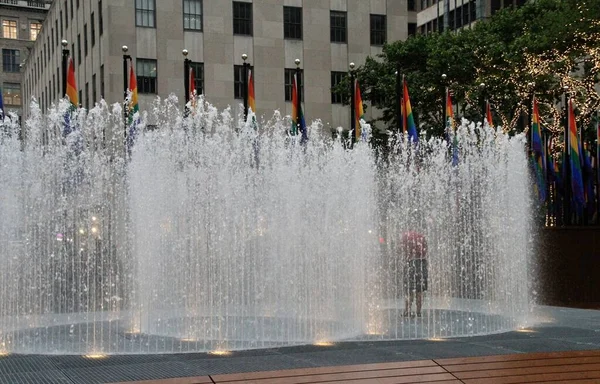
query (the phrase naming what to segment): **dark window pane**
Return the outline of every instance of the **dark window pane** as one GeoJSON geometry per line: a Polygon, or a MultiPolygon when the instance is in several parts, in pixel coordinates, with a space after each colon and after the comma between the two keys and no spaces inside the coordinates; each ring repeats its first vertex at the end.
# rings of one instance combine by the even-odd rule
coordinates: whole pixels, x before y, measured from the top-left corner
{"type": "Polygon", "coordinates": [[[195,30],[202,31],[202,0],[183,0],[183,9],[184,25],[184,29],[191,30],[195,30]]]}
{"type": "Polygon", "coordinates": [[[371,45],[383,45],[386,41],[386,26],[387,28],[386,19],[386,15],[380,15],[370,14],[370,41],[371,45]]]}
{"type": "Polygon", "coordinates": [[[20,51],[15,49],[2,49],[2,53],[3,69],[4,72],[19,72],[20,60],[20,51]]]}
{"type": "Polygon", "coordinates": [[[194,79],[195,87],[197,95],[203,94],[203,86],[204,72],[204,68],[203,63],[193,62],[189,64],[191,69],[192,68],[193,69],[195,78],[194,79]]]}
{"type": "Polygon", "coordinates": [[[284,7],[284,38],[291,39],[302,39],[302,7],[284,7]]]}
{"type": "Polygon", "coordinates": [[[233,1],[233,33],[239,35],[252,35],[252,3],[238,2],[233,1]]]}
{"type": "Polygon", "coordinates": [[[330,38],[331,42],[346,43],[347,21],[346,16],[346,12],[338,11],[330,11],[330,38]]]}
{"type": "Polygon", "coordinates": [[[156,93],[157,83],[157,61],[150,59],[140,59],[138,58],[136,62],[136,67],[137,75],[136,75],[138,90],[139,93],[156,93]]]}
{"type": "MultiPolygon", "coordinates": [[[[293,79],[297,69],[285,69],[284,79],[285,89],[284,88],[285,96],[285,101],[292,101],[293,79]]],[[[304,86],[303,75],[303,71],[301,68],[300,73],[300,80],[301,96],[301,100],[305,100],[304,95],[304,86]]]]}
{"type": "Polygon", "coordinates": [[[338,92],[335,92],[333,89],[343,80],[347,73],[343,72],[331,72],[331,103],[334,104],[341,104],[343,101],[342,95],[338,92]]]}

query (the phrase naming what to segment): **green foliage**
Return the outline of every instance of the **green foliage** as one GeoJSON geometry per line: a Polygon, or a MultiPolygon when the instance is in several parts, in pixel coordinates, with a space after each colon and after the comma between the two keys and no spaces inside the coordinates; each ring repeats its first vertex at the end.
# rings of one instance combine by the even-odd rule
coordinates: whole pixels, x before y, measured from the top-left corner
{"type": "MultiPolygon", "coordinates": [[[[595,110],[600,109],[600,98],[594,87],[600,72],[600,0],[536,0],[516,9],[510,8],[499,11],[491,18],[462,31],[420,35],[385,45],[382,54],[375,58],[369,58],[356,72],[365,99],[383,110],[382,120],[391,128],[395,126],[396,102],[396,69],[407,78],[412,106],[420,125],[433,128],[431,134],[443,134],[443,99],[446,85],[452,90],[454,103],[459,106],[457,116],[479,121],[482,119],[482,100],[487,97],[492,105],[495,123],[503,126],[505,130],[524,130],[521,117],[530,107],[530,99],[533,92],[541,103],[542,114],[548,115],[545,125],[555,130],[560,128],[559,111],[555,108],[566,84],[577,101],[583,123],[588,123],[595,110]],[[442,73],[447,75],[447,81],[442,80],[442,73]],[[484,82],[484,89],[478,86],[484,82]]],[[[348,82],[337,88],[348,96],[348,82]]]]}

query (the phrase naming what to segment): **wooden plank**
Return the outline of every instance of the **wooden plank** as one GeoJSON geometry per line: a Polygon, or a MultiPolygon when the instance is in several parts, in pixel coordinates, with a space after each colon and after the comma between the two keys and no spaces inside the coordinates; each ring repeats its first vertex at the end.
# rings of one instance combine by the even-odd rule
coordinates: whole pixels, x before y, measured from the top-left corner
{"type": "Polygon", "coordinates": [[[585,371],[591,371],[600,370],[600,364],[580,364],[566,365],[546,366],[522,368],[502,369],[478,371],[455,372],[454,374],[457,378],[461,379],[482,378],[486,378],[502,376],[525,375],[531,374],[558,373],[585,371]]]}
{"type": "Polygon", "coordinates": [[[551,373],[531,375],[523,375],[489,378],[467,379],[462,381],[466,384],[499,384],[522,383],[537,383],[546,381],[550,381],[555,383],[570,382],[570,380],[585,379],[595,379],[597,383],[600,382],[600,371],[587,371],[585,372],[551,373]]]}
{"type": "Polygon", "coordinates": [[[458,365],[444,366],[449,372],[456,373],[456,372],[490,370],[517,368],[535,367],[560,365],[583,364],[593,364],[600,363],[600,356],[595,357],[573,357],[565,358],[543,359],[532,360],[512,361],[502,362],[480,363],[475,363],[458,365]]]}
{"type": "Polygon", "coordinates": [[[266,378],[286,377],[301,376],[309,374],[311,375],[339,373],[382,370],[407,368],[430,367],[437,367],[438,365],[431,360],[419,360],[415,361],[369,364],[342,366],[309,368],[282,370],[276,371],[249,372],[245,373],[229,374],[215,375],[211,376],[214,381],[221,383],[261,379],[266,378]]]}
{"type": "MultiPolygon", "coordinates": [[[[452,375],[445,373],[440,374],[421,375],[381,378],[374,378],[352,379],[340,381],[341,380],[327,381],[310,381],[310,383],[325,384],[401,384],[422,383],[445,384],[464,384],[459,380],[455,379],[452,375]]],[[[281,378],[277,378],[271,383],[280,384],[289,384],[288,378],[283,377],[281,378]]],[[[263,383],[263,381],[258,381],[259,383],[263,383]]],[[[215,381],[218,384],[221,382],[215,381]]]]}
{"type": "MultiPolygon", "coordinates": [[[[313,374],[312,370],[307,370],[305,375],[298,376],[276,377],[263,378],[251,380],[244,380],[243,384],[277,384],[279,383],[292,384],[323,383],[336,381],[339,382],[349,382],[357,380],[388,378],[393,378],[393,380],[402,380],[406,377],[414,379],[416,377],[437,377],[441,374],[447,375],[449,379],[455,378],[449,374],[442,368],[438,366],[430,367],[405,368],[397,369],[375,370],[351,372],[320,374],[313,374]]],[[[212,377],[216,384],[227,383],[212,377]]]]}
{"type": "Polygon", "coordinates": [[[212,384],[213,382],[209,376],[199,376],[197,377],[178,378],[166,379],[155,380],[133,381],[115,383],[111,384],[212,384]]]}
{"type": "Polygon", "coordinates": [[[551,352],[533,353],[526,353],[502,355],[498,355],[475,357],[440,359],[434,359],[435,362],[443,366],[473,363],[498,362],[503,361],[528,360],[543,359],[567,357],[599,356],[600,356],[600,350],[585,350],[583,351],[551,352]]]}

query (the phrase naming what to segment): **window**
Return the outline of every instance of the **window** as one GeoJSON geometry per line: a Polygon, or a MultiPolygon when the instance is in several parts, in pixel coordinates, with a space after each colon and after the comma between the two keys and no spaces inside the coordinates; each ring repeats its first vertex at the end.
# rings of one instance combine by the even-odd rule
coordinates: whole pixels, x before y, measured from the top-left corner
{"type": "Polygon", "coordinates": [[[21,89],[20,84],[16,83],[4,83],[3,92],[2,96],[5,104],[8,105],[21,105],[21,89]]]}
{"type": "Polygon", "coordinates": [[[100,36],[102,36],[103,32],[103,19],[102,4],[102,0],[99,0],[98,5],[98,14],[99,32],[100,36]]]}
{"type": "Polygon", "coordinates": [[[76,1],[77,9],[79,9],[80,4],[80,0],[78,0],[76,1]]]}
{"type": "MultiPolygon", "coordinates": [[[[284,78],[285,90],[284,88],[285,96],[285,101],[292,101],[293,82],[294,74],[296,73],[296,69],[287,69],[286,67],[284,75],[286,77],[284,78]]],[[[303,72],[304,71],[300,70],[300,80],[301,96],[301,100],[304,100],[304,89],[303,72]]]]}
{"type": "Polygon", "coordinates": [[[3,69],[4,72],[19,72],[20,58],[20,51],[15,49],[2,49],[3,69]]]}
{"type": "Polygon", "coordinates": [[[95,45],[95,24],[94,13],[92,12],[90,21],[91,25],[90,23],[91,31],[90,29],[91,37],[91,44],[93,48],[95,45]]]}
{"type": "Polygon", "coordinates": [[[302,39],[302,7],[293,7],[283,6],[284,15],[283,13],[284,21],[284,38],[289,39],[302,39]]]}
{"type": "Polygon", "coordinates": [[[81,42],[80,35],[79,33],[77,37],[77,42],[78,58],[77,61],[79,66],[81,63],[81,42]]]}
{"type": "Polygon", "coordinates": [[[15,20],[4,20],[2,21],[3,31],[3,37],[5,38],[12,39],[16,39],[18,38],[17,33],[17,21],[15,20]]]}
{"type": "Polygon", "coordinates": [[[190,68],[192,68],[194,72],[194,81],[196,92],[198,95],[203,94],[203,88],[204,68],[203,63],[196,62],[192,62],[191,64],[190,62],[190,68]]]}
{"type": "Polygon", "coordinates": [[[386,41],[386,16],[382,15],[370,14],[370,41],[371,45],[383,45],[386,41]]]}
{"type": "Polygon", "coordinates": [[[55,37],[56,45],[59,45],[60,42],[59,37],[58,20],[55,20],[55,27],[54,32],[55,30],[55,37]]]}
{"type": "Polygon", "coordinates": [[[183,11],[184,25],[184,29],[189,30],[195,30],[202,31],[202,0],[183,0],[183,11]]]}
{"type": "Polygon", "coordinates": [[[416,10],[415,5],[415,0],[408,0],[407,3],[407,7],[408,11],[414,11],[416,10]]]}
{"type": "Polygon", "coordinates": [[[50,35],[52,39],[52,42],[48,44],[49,46],[49,51],[51,51],[53,55],[54,51],[55,40],[54,33],[54,28],[52,28],[50,35]]]}
{"type": "Polygon", "coordinates": [[[346,76],[346,72],[331,72],[331,103],[334,104],[340,104],[343,102],[343,98],[341,94],[339,92],[335,92],[334,89],[339,83],[341,83],[346,76]]]}
{"type": "Polygon", "coordinates": [[[415,36],[416,34],[416,29],[417,24],[415,23],[408,23],[408,36],[415,36]]]}
{"type": "Polygon", "coordinates": [[[64,30],[63,17],[63,13],[61,9],[60,14],[60,33],[61,37],[64,36],[64,30]]]}
{"type": "Polygon", "coordinates": [[[252,35],[252,3],[238,2],[233,1],[233,33],[239,35],[252,35]]]}
{"type": "Polygon", "coordinates": [[[338,11],[330,11],[330,38],[331,42],[346,43],[347,20],[346,17],[347,16],[346,12],[338,11]]]}
{"type": "Polygon", "coordinates": [[[75,51],[75,46],[73,42],[72,44],[70,54],[70,55],[73,59],[75,65],[75,57],[74,59],[75,51]]]}
{"type": "Polygon", "coordinates": [[[84,24],[83,35],[84,33],[84,51],[86,58],[88,54],[88,39],[87,28],[87,24],[84,24]]]}
{"type": "Polygon", "coordinates": [[[30,40],[35,41],[39,35],[41,31],[42,27],[42,24],[38,22],[31,22],[30,25],[30,40]]]}
{"type": "Polygon", "coordinates": [[[83,98],[82,97],[83,93],[82,95],[82,91],[80,88],[78,97],[79,107],[81,107],[83,98]]]}
{"type": "MultiPolygon", "coordinates": [[[[243,65],[234,65],[234,98],[237,99],[243,99],[244,89],[244,69],[243,65]]],[[[254,67],[250,66],[250,70],[254,69],[252,68],[254,67]]]]}
{"type": "Polygon", "coordinates": [[[101,65],[100,70],[100,98],[104,98],[104,65],[101,65]]]}
{"type": "Polygon", "coordinates": [[[68,22],[68,16],[69,14],[68,9],[68,5],[67,0],[64,1],[65,21],[65,29],[67,29],[69,25],[68,22]]]}
{"type": "Polygon", "coordinates": [[[137,59],[136,64],[137,77],[137,81],[138,89],[139,93],[157,93],[157,61],[150,59],[137,59]]]}
{"type": "Polygon", "coordinates": [[[96,82],[96,74],[93,74],[92,79],[92,97],[93,105],[97,104],[96,103],[96,95],[97,91],[96,82]]]}
{"type": "Polygon", "coordinates": [[[70,0],[71,15],[71,19],[73,18],[74,14],[73,0],[70,0]]]}
{"type": "Polygon", "coordinates": [[[136,14],[136,26],[155,28],[155,0],[135,0],[136,14]]]}
{"type": "Polygon", "coordinates": [[[85,87],[85,108],[89,110],[89,84],[90,83],[86,82],[85,87]]]}

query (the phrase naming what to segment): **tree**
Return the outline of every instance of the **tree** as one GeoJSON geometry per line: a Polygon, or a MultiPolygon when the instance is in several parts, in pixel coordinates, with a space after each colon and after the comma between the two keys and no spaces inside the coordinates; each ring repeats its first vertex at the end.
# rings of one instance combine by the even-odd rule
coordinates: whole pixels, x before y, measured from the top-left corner
{"type": "MultiPolygon", "coordinates": [[[[560,109],[557,104],[564,92],[563,87],[567,86],[575,99],[581,122],[586,126],[600,105],[597,87],[600,71],[600,0],[536,0],[516,9],[508,8],[500,11],[487,21],[476,23],[473,28],[460,31],[420,35],[385,45],[382,54],[375,58],[370,57],[356,72],[363,91],[363,98],[383,111],[382,121],[393,128],[396,110],[395,87],[395,73],[398,68],[408,81],[412,105],[420,126],[430,128],[430,133],[442,135],[444,127],[442,110],[445,85],[450,86],[459,115],[479,122],[482,118],[482,97],[489,98],[497,122],[507,131],[519,131],[525,128],[522,117],[529,109],[533,92],[541,103],[541,113],[546,117],[545,126],[554,131],[561,131],[560,109]],[[441,74],[447,74],[447,83],[443,82],[441,74]]],[[[338,90],[348,93],[346,82],[338,90]]]]}

